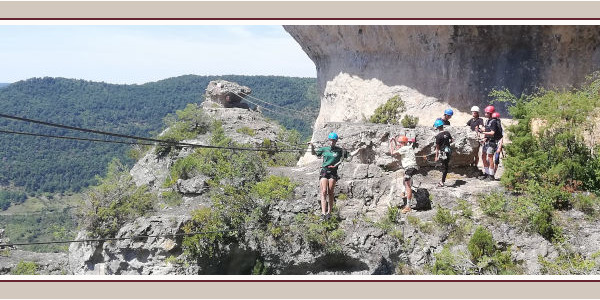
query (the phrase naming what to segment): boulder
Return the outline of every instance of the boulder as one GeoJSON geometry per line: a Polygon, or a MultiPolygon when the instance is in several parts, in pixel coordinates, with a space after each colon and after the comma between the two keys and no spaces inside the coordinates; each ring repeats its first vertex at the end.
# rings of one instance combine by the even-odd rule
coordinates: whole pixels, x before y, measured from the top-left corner
{"type": "Polygon", "coordinates": [[[236,83],[223,80],[210,81],[205,92],[205,100],[213,103],[217,103],[227,108],[231,108],[235,107],[242,108],[248,108],[247,104],[241,102],[245,96],[251,94],[251,89],[246,86],[242,86],[236,83]]]}

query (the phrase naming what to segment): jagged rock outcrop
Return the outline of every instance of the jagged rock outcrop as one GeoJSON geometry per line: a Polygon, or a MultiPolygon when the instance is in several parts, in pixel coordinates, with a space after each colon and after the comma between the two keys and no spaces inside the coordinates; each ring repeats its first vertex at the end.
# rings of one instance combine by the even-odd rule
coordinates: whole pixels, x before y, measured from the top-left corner
{"type": "Polygon", "coordinates": [[[471,105],[486,106],[489,102],[488,94],[491,89],[505,87],[517,95],[534,87],[562,87],[583,82],[586,75],[600,68],[600,29],[596,26],[475,26],[457,25],[453,26],[337,25],[312,25],[308,26],[286,25],[285,29],[300,45],[316,65],[319,89],[322,96],[320,113],[315,126],[328,122],[355,122],[371,116],[376,108],[395,95],[399,95],[407,104],[407,113],[420,117],[420,124],[428,125],[448,107],[461,111],[455,118],[465,122],[471,105]]]}
{"type": "Polygon", "coordinates": [[[216,80],[209,83],[206,89],[205,96],[205,100],[222,105],[223,107],[230,108],[234,107],[243,108],[248,108],[247,104],[241,102],[245,96],[251,94],[251,89],[246,86],[242,86],[236,83],[223,80],[216,80]]]}
{"type": "MultiPolygon", "coordinates": [[[[401,133],[417,139],[416,153],[425,155],[431,153],[434,131],[429,127],[406,129],[396,125],[326,123],[315,131],[316,140],[324,141],[328,131],[335,130],[340,134],[340,144],[348,149],[360,149],[358,154],[340,166],[340,179],[336,188],[336,217],[339,221],[336,235],[325,238],[318,234],[320,212],[318,178],[320,162],[314,160],[299,167],[278,167],[269,169],[269,173],[289,177],[297,184],[291,199],[275,201],[268,206],[263,223],[248,222],[237,237],[224,240],[212,257],[188,262],[182,249],[183,227],[190,219],[193,209],[212,206],[203,175],[177,182],[174,190],[183,195],[182,203],[179,207],[162,209],[151,215],[127,224],[118,232],[117,237],[160,235],[165,237],[118,240],[109,242],[72,244],[70,250],[70,274],[249,274],[259,261],[272,274],[386,274],[427,272],[438,255],[447,244],[453,253],[467,253],[466,244],[470,236],[437,223],[436,216],[441,209],[448,209],[457,219],[460,214],[460,205],[472,207],[473,215],[456,223],[455,228],[483,226],[491,232],[495,241],[502,245],[512,246],[512,258],[520,263],[526,274],[541,274],[540,257],[550,259],[558,257],[559,253],[555,246],[538,235],[512,224],[499,222],[486,216],[479,207],[480,195],[503,190],[498,181],[482,181],[476,178],[477,169],[452,166],[445,188],[436,187],[442,175],[436,164],[420,161],[421,167],[413,179],[415,186],[427,190],[432,200],[433,209],[398,216],[391,230],[384,222],[389,219],[390,208],[400,204],[403,170],[397,160],[387,155],[389,136],[401,133]]],[[[265,137],[276,138],[278,126],[269,125],[257,112],[240,109],[205,107],[206,112],[224,121],[225,134],[257,144],[265,137]],[[237,129],[247,126],[252,127],[257,135],[240,134],[237,129]]],[[[153,183],[152,190],[159,193],[164,189],[158,181],[147,179],[167,177],[169,165],[177,159],[190,154],[190,150],[184,148],[170,156],[158,159],[151,151],[130,172],[139,184],[153,183]],[[152,161],[169,160],[160,168],[152,168],[152,161]]],[[[583,253],[589,255],[598,250],[597,239],[600,235],[598,222],[582,223],[581,227],[568,228],[571,237],[569,242],[583,253]]],[[[447,128],[456,137],[454,158],[462,164],[470,157],[474,135],[466,126],[451,126],[447,128]]],[[[570,212],[559,212],[567,218],[585,218],[580,214],[570,212]]],[[[472,267],[472,263],[467,259],[458,263],[466,269],[472,267]]],[[[208,140],[206,135],[187,141],[194,143],[208,140]]],[[[79,239],[85,237],[85,233],[80,233],[79,239]]]]}
{"type": "MultiPolygon", "coordinates": [[[[417,157],[417,164],[421,166],[431,166],[435,164],[435,136],[440,132],[431,127],[418,126],[414,129],[406,128],[396,125],[389,125],[362,123],[350,123],[330,122],[316,128],[313,134],[313,139],[319,143],[326,143],[328,134],[335,131],[340,137],[338,145],[350,151],[361,149],[354,160],[363,164],[372,164],[384,170],[395,171],[401,167],[398,160],[389,155],[389,139],[399,134],[417,139],[413,146],[417,157]]],[[[468,166],[472,164],[479,138],[477,134],[468,127],[464,126],[446,126],[445,130],[451,134],[454,140],[452,146],[453,152],[450,166],[468,166]]],[[[308,153],[300,160],[299,165],[315,160],[313,156],[308,153]]]]}

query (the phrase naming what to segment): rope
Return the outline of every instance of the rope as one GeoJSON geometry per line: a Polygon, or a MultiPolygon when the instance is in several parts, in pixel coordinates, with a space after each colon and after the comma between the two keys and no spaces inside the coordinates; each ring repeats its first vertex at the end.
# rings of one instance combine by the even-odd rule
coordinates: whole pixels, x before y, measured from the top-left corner
{"type": "Polygon", "coordinates": [[[152,143],[131,142],[125,141],[106,140],[86,138],[82,138],[65,136],[60,136],[40,134],[23,132],[0,130],[0,133],[11,134],[31,136],[41,137],[45,137],[63,139],[71,140],[86,141],[100,142],[113,143],[125,144],[140,145],[156,145],[152,143]]]}
{"type": "Polygon", "coordinates": [[[272,103],[265,101],[253,96],[242,92],[243,96],[244,95],[244,97],[237,95],[239,94],[233,93],[245,100],[247,99],[245,97],[249,97],[253,99],[262,103],[283,109],[289,111],[293,113],[300,113],[310,117],[313,117],[309,115],[302,111],[292,109],[288,108],[272,103]]]}
{"type": "MultiPolygon", "coordinates": [[[[250,99],[245,98],[238,94],[231,92],[235,95],[236,95],[246,101],[256,106],[260,106],[260,108],[273,113],[276,114],[302,120],[307,121],[311,121],[307,119],[297,115],[297,112],[298,111],[292,111],[296,114],[285,113],[287,112],[276,111],[272,109],[262,106],[259,105],[259,104],[249,100],[250,99]]],[[[262,102],[270,104],[270,103],[261,100],[262,102]]]]}
{"type": "MultiPolygon", "coordinates": [[[[247,148],[241,147],[233,147],[215,146],[178,142],[141,137],[96,130],[77,127],[53,123],[47,122],[26,118],[8,115],[4,114],[0,114],[0,117],[10,119],[60,128],[98,134],[132,139],[152,142],[174,146],[186,147],[203,148],[213,149],[232,150],[253,151],[276,152],[295,152],[304,151],[304,149],[277,149],[262,147],[247,148]]],[[[53,136],[40,134],[39,136],[43,136],[56,138],[73,139],[83,139],[83,138],[53,136]]],[[[8,133],[30,135],[37,135],[37,134],[30,133],[5,131],[2,133],[8,133]]],[[[111,141],[110,142],[120,143],[143,144],[138,142],[127,142],[111,141]]],[[[84,139],[86,140],[92,140],[100,142],[109,142],[108,140],[90,139],[84,139]]]]}
{"type": "Polygon", "coordinates": [[[220,233],[227,232],[240,231],[243,229],[230,229],[226,230],[210,231],[202,232],[180,233],[157,235],[144,235],[125,237],[106,238],[96,239],[69,240],[56,241],[36,242],[20,243],[0,244],[0,248],[3,247],[23,246],[32,245],[37,245],[58,244],[73,243],[96,242],[110,241],[123,240],[134,239],[153,238],[164,237],[187,236],[191,235],[202,234],[220,233]]]}

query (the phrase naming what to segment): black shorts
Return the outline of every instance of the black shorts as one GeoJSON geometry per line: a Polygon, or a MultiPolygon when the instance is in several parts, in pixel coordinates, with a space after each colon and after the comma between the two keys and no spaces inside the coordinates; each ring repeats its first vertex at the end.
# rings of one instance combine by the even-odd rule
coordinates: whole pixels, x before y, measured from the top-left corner
{"type": "Polygon", "coordinates": [[[322,167],[320,173],[320,177],[318,178],[322,179],[322,178],[338,180],[339,178],[338,174],[337,173],[337,168],[330,168],[322,167]]]}
{"type": "Polygon", "coordinates": [[[490,155],[494,154],[497,149],[497,141],[487,140],[483,147],[482,153],[487,153],[485,154],[490,155]]]}
{"type": "Polygon", "coordinates": [[[410,181],[412,177],[416,172],[416,169],[414,168],[409,168],[405,170],[404,179],[405,183],[407,181],[410,181]]]}

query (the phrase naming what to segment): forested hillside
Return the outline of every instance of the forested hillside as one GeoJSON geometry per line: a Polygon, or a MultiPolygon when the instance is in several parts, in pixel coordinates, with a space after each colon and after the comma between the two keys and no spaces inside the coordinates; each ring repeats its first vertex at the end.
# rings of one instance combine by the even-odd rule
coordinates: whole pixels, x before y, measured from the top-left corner
{"type": "MultiPolygon", "coordinates": [[[[0,90],[0,110],[5,114],[79,127],[147,137],[154,136],[163,129],[163,118],[190,103],[203,101],[204,91],[209,81],[217,79],[232,81],[248,86],[253,90],[252,96],[290,109],[314,112],[312,120],[291,118],[290,115],[272,113],[281,109],[275,107],[263,110],[266,115],[278,121],[286,127],[300,131],[304,137],[311,133],[310,127],[318,109],[318,100],[315,78],[298,78],[267,76],[201,76],[187,75],[140,85],[120,85],[61,78],[34,78],[12,84],[0,90]]],[[[79,191],[95,181],[94,177],[105,173],[109,161],[116,157],[130,165],[134,160],[126,156],[130,146],[126,145],[62,140],[6,134],[0,134],[0,178],[2,185],[11,183],[25,187],[27,192],[50,192],[79,191]]],[[[0,130],[17,131],[96,138],[103,137],[6,119],[0,119],[0,130]]]]}
{"type": "Polygon", "coordinates": [[[7,86],[11,83],[0,83],[0,88],[2,88],[7,86]]]}

